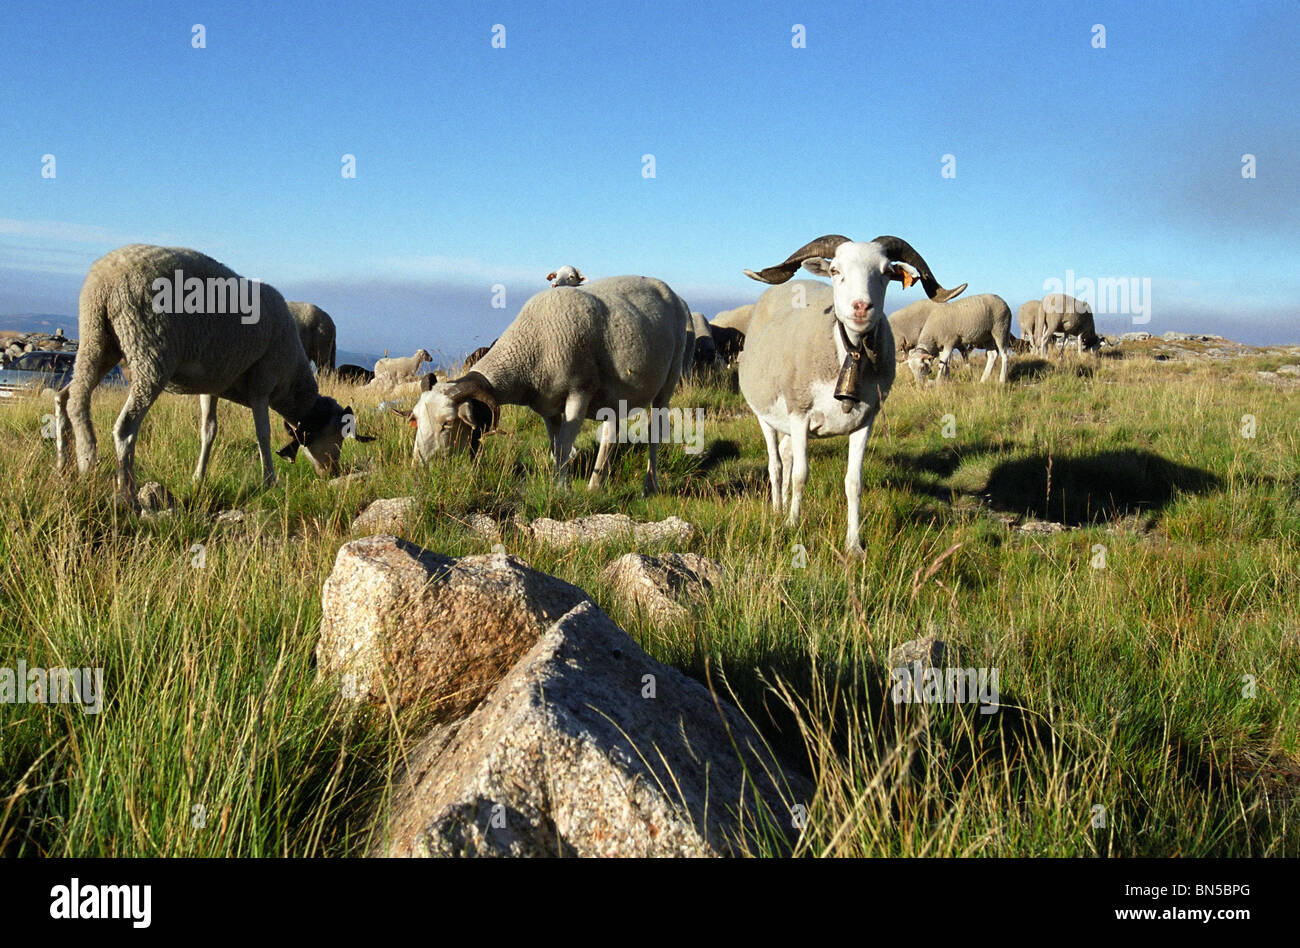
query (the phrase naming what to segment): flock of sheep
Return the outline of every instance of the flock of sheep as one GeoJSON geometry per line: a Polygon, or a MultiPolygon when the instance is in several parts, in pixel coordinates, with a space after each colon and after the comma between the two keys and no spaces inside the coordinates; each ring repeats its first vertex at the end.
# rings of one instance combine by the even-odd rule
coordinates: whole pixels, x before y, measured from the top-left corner
{"type": "MultiPolygon", "coordinates": [[[[1024,340],[1013,338],[1007,302],[991,293],[953,301],[967,286],[944,290],[921,255],[902,238],[883,236],[866,243],[830,234],[806,244],[779,264],[746,275],[773,286],[753,304],[704,320],[661,280],[626,275],[591,281],[569,265],[547,275],[551,287],[531,297],[496,342],[471,354],[454,380],[422,375],[419,401],[403,415],[414,431],[413,457],[418,464],[441,452],[477,448],[483,435],[497,426],[502,405],[527,405],[546,423],[556,475],[564,479],[584,419],[603,418],[591,489],[601,485],[618,431],[612,415],[620,409],[666,409],[681,377],[719,362],[738,364],[739,388],[758,420],[766,442],[772,506],[794,524],[800,516],[809,438],[845,435],[849,439],[846,548],[857,551],[863,454],[875,418],[892,386],[900,358],[922,382],[937,357],[942,379],[954,350],[988,349],[987,381],[999,356],[1004,383],[1013,347],[1044,353],[1055,332],[1077,337],[1080,351],[1100,345],[1087,304],[1056,294],[1023,305],[1018,315],[1024,340]],[[927,297],[885,318],[883,298],[889,282],[921,283],[927,297]],[[792,278],[800,267],[830,283],[792,278]]],[[[232,286],[243,278],[213,259],[189,249],[131,245],[106,254],[91,266],[79,299],[80,345],[71,382],[56,395],[57,465],[64,471],[73,452],[83,475],[97,463],[96,441],[89,414],[90,394],[112,367],[124,360],[131,380],[126,400],[113,429],[119,499],[135,508],[134,447],[143,417],[162,391],[199,395],[201,443],[194,481],[202,480],[216,433],[217,399],[226,398],[252,409],[266,486],[274,484],[269,409],[280,415],[289,442],[276,453],[292,462],[300,449],[322,476],[335,472],[344,439],[373,440],[357,434],[353,410],[320,393],[311,363],[348,381],[413,377],[430,357],[424,349],[405,359],[383,359],[373,368],[335,365],[335,328],[327,313],[308,303],[286,302],[272,286],[253,282],[257,319],[213,303],[212,287],[232,286]],[[178,279],[210,290],[184,313],[160,312],[154,299],[159,287],[178,279]]],[[[656,491],[659,438],[650,438],[645,491],[656,491]]]]}

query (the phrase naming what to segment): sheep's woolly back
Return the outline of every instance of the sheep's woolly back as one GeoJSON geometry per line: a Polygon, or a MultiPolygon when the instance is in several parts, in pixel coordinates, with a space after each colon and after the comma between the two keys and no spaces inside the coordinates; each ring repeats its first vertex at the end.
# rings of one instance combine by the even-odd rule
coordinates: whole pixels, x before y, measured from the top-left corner
{"type": "Polygon", "coordinates": [[[621,399],[629,406],[665,405],[678,381],[685,356],[691,316],[687,305],[661,280],[636,276],[621,276],[598,280],[579,287],[556,287],[530,297],[518,315],[474,369],[491,383],[501,404],[525,404],[547,418],[561,413],[570,393],[590,393],[589,418],[601,407],[616,407],[621,399]]]}
{"type": "MultiPolygon", "coordinates": [[[[280,293],[266,283],[249,286],[257,294],[258,320],[246,324],[236,307],[216,307],[234,311],[209,311],[205,294],[200,312],[161,313],[155,308],[156,281],[164,280],[169,287],[180,272],[182,280],[238,281],[241,277],[225,265],[195,250],[136,244],[110,252],[90,266],[79,300],[80,366],[84,355],[121,353],[135,387],[187,394],[210,393],[247,405],[247,392],[270,392],[270,405],[287,418],[301,418],[310,410],[317,393],[295,321],[280,293]]],[[[77,374],[73,384],[94,384],[77,374]]],[[[86,357],[87,366],[98,360],[86,357]]]]}
{"type": "Polygon", "coordinates": [[[1059,332],[1071,335],[1091,334],[1095,332],[1091,307],[1084,302],[1063,294],[1048,294],[1041,302],[1044,324],[1050,334],[1059,332]]]}
{"type": "Polygon", "coordinates": [[[756,304],[747,304],[747,305],[718,313],[711,322],[713,326],[735,329],[743,333],[748,333],[750,321],[756,304]]]}
{"type": "Polygon", "coordinates": [[[336,327],[331,317],[324,310],[312,303],[301,301],[287,301],[286,305],[298,326],[300,338],[309,360],[314,361],[318,369],[333,369],[335,364],[336,342],[336,327]]]}
{"type": "Polygon", "coordinates": [[[691,319],[697,344],[700,339],[707,337],[711,337],[711,330],[709,322],[703,313],[693,311],[691,314],[691,319]]]}
{"type": "Polygon", "coordinates": [[[986,349],[992,348],[1007,349],[1010,345],[1012,316],[1008,304],[1001,298],[993,294],[982,294],[960,298],[937,306],[926,321],[916,347],[935,355],[947,347],[964,346],[986,349]]]}
{"type": "Polygon", "coordinates": [[[929,316],[936,308],[945,305],[928,299],[922,299],[903,307],[888,317],[894,337],[897,354],[904,355],[919,343],[921,332],[929,316]]]}

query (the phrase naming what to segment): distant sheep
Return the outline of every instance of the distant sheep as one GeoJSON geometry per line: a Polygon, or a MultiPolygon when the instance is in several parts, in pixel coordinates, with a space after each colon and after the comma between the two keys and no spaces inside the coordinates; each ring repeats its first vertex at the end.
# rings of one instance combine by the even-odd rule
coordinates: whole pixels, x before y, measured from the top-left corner
{"type": "Polygon", "coordinates": [[[361,366],[353,364],[344,364],[337,367],[334,374],[337,381],[352,384],[367,384],[374,380],[375,376],[374,372],[361,366]]]}
{"type": "Polygon", "coordinates": [[[388,358],[380,359],[375,363],[374,372],[375,377],[386,377],[398,381],[415,378],[423,362],[432,361],[431,355],[424,349],[419,349],[412,356],[401,358],[388,358]]]}
{"type": "Polygon", "coordinates": [[[937,354],[939,358],[939,378],[945,377],[953,350],[963,346],[990,350],[981,382],[988,381],[997,358],[1003,359],[998,382],[1006,383],[1009,373],[1009,357],[1011,349],[1011,312],[1005,300],[993,294],[982,294],[946,303],[934,309],[926,319],[917,342],[909,354],[908,362],[918,383],[925,378],[929,363],[937,354]]]}
{"type": "Polygon", "coordinates": [[[202,480],[216,433],[218,399],[223,397],[252,409],[266,487],[276,480],[271,458],[269,408],[281,415],[291,442],[276,453],[292,461],[300,447],[319,474],[335,471],[344,437],[353,423],[352,411],[319,392],[294,319],[281,295],[268,284],[245,280],[228,267],[194,250],[136,244],[114,250],[92,264],[79,296],[80,345],[71,382],[56,396],[56,445],[59,469],[66,469],[70,448],[75,449],[80,473],[88,473],[97,461],[97,444],[89,412],[91,392],[113,366],[124,360],[131,374],[128,395],[113,430],[118,463],[117,494],[129,507],[137,507],[134,482],[135,445],[144,416],[162,391],[200,395],[201,445],[194,481],[202,480]]]}
{"type": "Polygon", "coordinates": [[[693,351],[683,374],[693,375],[706,371],[718,362],[718,353],[708,320],[700,312],[691,312],[694,341],[693,351]]]}
{"type": "Polygon", "coordinates": [[[1059,332],[1069,339],[1072,335],[1077,341],[1078,353],[1081,357],[1085,348],[1099,354],[1101,341],[1096,332],[1092,310],[1088,303],[1060,293],[1045,295],[1041,302],[1043,323],[1041,338],[1042,354],[1046,355],[1047,343],[1059,332]]]}
{"type": "Polygon", "coordinates": [[[488,345],[480,347],[466,356],[462,364],[462,371],[467,371],[475,365],[490,351],[496,340],[488,345]]]}
{"type": "MultiPolygon", "coordinates": [[[[667,407],[682,370],[691,318],[687,305],[662,281],[636,275],[602,279],[583,286],[550,289],[531,297],[491,349],[470,372],[454,380],[436,383],[425,377],[425,392],[407,418],[416,431],[414,458],[418,464],[437,454],[465,447],[475,450],[483,433],[495,426],[502,404],[526,405],[543,418],[548,434],[557,478],[565,479],[574,443],[584,419],[602,417],[598,412],[667,407]]],[[[589,485],[594,490],[603,482],[618,424],[605,416],[600,446],[589,485]]],[[[644,483],[647,494],[657,489],[658,437],[649,439],[649,461],[644,483]]]]}
{"type": "Polygon", "coordinates": [[[565,265],[547,275],[546,279],[552,287],[568,286],[573,287],[581,285],[587,279],[576,267],[565,265]]]}
{"type": "Polygon", "coordinates": [[[332,318],[321,308],[311,303],[299,301],[288,301],[287,305],[299,329],[300,338],[309,360],[315,363],[317,371],[334,370],[336,354],[336,329],[332,318]]]}

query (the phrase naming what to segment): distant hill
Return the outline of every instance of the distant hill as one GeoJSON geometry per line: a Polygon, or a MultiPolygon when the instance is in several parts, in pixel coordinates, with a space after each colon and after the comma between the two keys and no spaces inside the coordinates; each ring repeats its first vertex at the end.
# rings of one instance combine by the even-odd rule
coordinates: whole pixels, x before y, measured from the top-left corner
{"type": "Polygon", "coordinates": [[[37,331],[53,334],[58,328],[62,328],[66,336],[76,337],[78,329],[78,319],[76,315],[42,314],[15,314],[0,316],[0,331],[28,332],[37,331]]]}

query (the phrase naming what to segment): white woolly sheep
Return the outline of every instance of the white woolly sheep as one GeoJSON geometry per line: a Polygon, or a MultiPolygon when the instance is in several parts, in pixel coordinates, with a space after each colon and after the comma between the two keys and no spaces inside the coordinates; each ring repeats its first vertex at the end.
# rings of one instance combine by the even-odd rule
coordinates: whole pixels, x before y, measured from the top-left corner
{"type": "Polygon", "coordinates": [[[419,349],[412,356],[400,358],[384,358],[376,361],[374,371],[375,377],[384,377],[401,381],[414,378],[424,362],[432,361],[431,355],[425,349],[419,349]]]}
{"type": "Polygon", "coordinates": [[[963,346],[990,350],[981,382],[988,381],[999,355],[1002,361],[999,382],[1006,383],[1009,373],[1009,358],[1012,347],[1011,316],[1008,304],[995,294],[981,294],[945,304],[931,312],[921,331],[920,337],[908,355],[908,361],[917,382],[925,380],[929,363],[938,353],[940,367],[937,376],[942,379],[946,374],[952,351],[963,346]]]}
{"type": "Polygon", "coordinates": [[[1042,354],[1046,355],[1047,344],[1058,332],[1066,336],[1066,345],[1070,336],[1076,337],[1079,357],[1086,347],[1099,355],[1101,339],[1096,333],[1092,309],[1088,303],[1060,293],[1045,295],[1042,301],[1042,354]]]}
{"type": "Polygon", "coordinates": [[[252,409],[266,486],[273,484],[268,407],[281,415],[291,442],[276,453],[293,461],[300,446],[319,474],[335,471],[344,437],[353,424],[352,412],[319,393],[294,320],[282,296],[270,285],[246,280],[227,267],[197,251],[136,244],[113,251],[93,263],[79,294],[80,345],[71,382],[56,396],[56,443],[59,469],[66,469],[70,447],[75,448],[80,473],[88,473],[97,461],[97,445],[89,411],[91,393],[111,368],[124,360],[131,376],[127,398],[113,429],[118,465],[118,498],[135,508],[134,449],[142,420],[161,391],[200,395],[201,445],[194,481],[202,480],[216,433],[218,398],[226,398],[252,409]]]}
{"type": "Polygon", "coordinates": [[[546,279],[552,287],[568,286],[572,287],[581,285],[587,279],[576,267],[565,265],[547,275],[546,279]]]}
{"type": "Polygon", "coordinates": [[[332,371],[335,367],[336,349],[336,327],[330,315],[314,304],[300,301],[287,301],[287,305],[298,327],[301,341],[309,360],[315,363],[317,371],[328,370],[332,371]]]}
{"type": "Polygon", "coordinates": [[[718,353],[709,322],[703,314],[698,312],[691,312],[693,339],[693,347],[687,356],[683,374],[690,376],[707,370],[717,363],[718,353]]]}
{"type": "Polygon", "coordinates": [[[797,523],[807,478],[808,437],[849,436],[848,466],[844,482],[848,506],[846,546],[850,552],[861,551],[859,528],[862,460],[874,420],[896,375],[895,344],[883,307],[887,282],[896,279],[908,287],[915,278],[906,267],[915,269],[930,299],[950,300],[966,287],[946,290],[938,284],[924,259],[905,240],[885,235],[865,244],[832,234],[807,243],[779,265],[746,275],[765,283],[787,283],[800,266],[832,281],[830,286],[808,280],[766,291],[754,308],[739,365],[740,388],[759,421],[766,442],[772,507],[780,513],[787,494],[791,495],[788,524],[797,523]]]}
{"type": "MultiPolygon", "coordinates": [[[[601,410],[626,416],[638,408],[666,409],[681,375],[691,319],[688,306],[662,281],[639,276],[619,276],[596,281],[581,287],[560,287],[534,295],[473,370],[459,378],[435,384],[425,379],[426,391],[407,418],[416,431],[413,460],[418,464],[439,453],[464,447],[477,448],[481,435],[495,425],[502,405],[526,405],[543,418],[549,436],[557,478],[564,480],[575,440],[584,419],[603,417],[601,443],[589,485],[593,490],[602,483],[618,424],[601,410]]],[[[649,493],[657,489],[658,427],[652,421],[645,489],[649,493]]]]}

